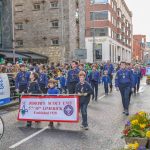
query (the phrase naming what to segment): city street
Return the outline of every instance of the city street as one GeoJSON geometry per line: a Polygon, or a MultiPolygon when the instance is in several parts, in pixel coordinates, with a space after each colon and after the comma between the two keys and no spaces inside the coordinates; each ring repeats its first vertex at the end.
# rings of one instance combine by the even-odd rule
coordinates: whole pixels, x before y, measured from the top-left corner
{"type": "MultiPolygon", "coordinates": [[[[89,125],[89,131],[84,131],[80,129],[80,124],[64,123],[57,127],[57,122],[54,130],[50,129],[47,126],[48,123],[42,123],[38,125],[34,123],[32,128],[26,128],[24,122],[18,122],[17,117],[18,111],[16,106],[9,109],[3,110],[0,111],[0,114],[4,120],[5,124],[5,130],[4,135],[0,143],[0,150],[7,150],[11,149],[20,150],[48,150],[52,149],[57,150],[116,150],[125,144],[123,139],[121,139],[121,132],[127,119],[127,117],[122,114],[122,107],[121,102],[120,93],[114,90],[113,93],[109,94],[108,96],[104,96],[102,84],[100,87],[99,99],[97,103],[91,101],[88,111],[89,125]]],[[[149,96],[150,98],[150,87],[145,84],[145,79],[143,79],[141,85],[140,92],[136,96],[132,96],[132,99],[130,109],[130,114],[137,113],[135,112],[143,110],[145,111],[149,111],[150,105],[149,96]]]]}

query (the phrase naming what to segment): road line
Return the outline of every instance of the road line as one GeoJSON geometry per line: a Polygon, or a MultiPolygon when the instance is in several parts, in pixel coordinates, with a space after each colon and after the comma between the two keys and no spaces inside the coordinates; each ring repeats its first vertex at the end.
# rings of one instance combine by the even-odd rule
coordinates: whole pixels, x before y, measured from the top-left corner
{"type": "Polygon", "coordinates": [[[50,127],[47,126],[42,129],[29,136],[24,139],[9,147],[11,149],[13,149],[17,147],[27,141],[36,136],[50,127]]]}
{"type": "Polygon", "coordinates": [[[104,95],[98,98],[98,100],[100,100],[104,98],[106,96],[104,95]]]}
{"type": "Polygon", "coordinates": [[[144,91],[144,87],[142,85],[139,89],[139,92],[137,93],[143,93],[144,91]]]}

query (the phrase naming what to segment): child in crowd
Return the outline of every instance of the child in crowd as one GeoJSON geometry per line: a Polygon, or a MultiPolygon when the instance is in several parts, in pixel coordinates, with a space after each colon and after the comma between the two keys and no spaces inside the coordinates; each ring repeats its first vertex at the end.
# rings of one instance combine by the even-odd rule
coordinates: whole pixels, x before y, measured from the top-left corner
{"type": "Polygon", "coordinates": [[[93,94],[93,90],[90,84],[86,81],[85,82],[86,75],[84,71],[80,71],[79,74],[79,80],[80,80],[78,84],[76,86],[76,90],[75,88],[76,94],[78,94],[80,97],[80,106],[82,117],[82,123],[81,128],[86,129],[84,130],[88,130],[87,114],[87,107],[90,101],[90,95],[93,94]]]}
{"type": "Polygon", "coordinates": [[[108,95],[109,89],[108,90],[109,85],[111,82],[110,77],[108,75],[108,70],[107,72],[105,69],[104,74],[102,78],[102,84],[104,84],[105,95],[108,95]]]}
{"type": "MultiPolygon", "coordinates": [[[[28,92],[30,94],[39,94],[43,92],[41,92],[37,79],[38,81],[38,74],[36,72],[32,72],[30,76],[30,79],[31,81],[29,85],[28,92]]],[[[32,126],[32,122],[31,121],[27,121],[27,127],[31,127],[32,126]]]]}
{"type": "MultiPolygon", "coordinates": [[[[50,79],[48,85],[48,89],[49,87],[47,94],[55,96],[60,93],[56,86],[57,81],[53,79],[50,79]]],[[[53,122],[50,122],[49,125],[52,129],[54,126],[53,122]]]]}
{"type": "Polygon", "coordinates": [[[59,76],[56,78],[55,78],[58,82],[58,87],[60,91],[60,94],[64,93],[67,94],[67,90],[66,81],[65,74],[61,71],[60,70],[59,76]]]}

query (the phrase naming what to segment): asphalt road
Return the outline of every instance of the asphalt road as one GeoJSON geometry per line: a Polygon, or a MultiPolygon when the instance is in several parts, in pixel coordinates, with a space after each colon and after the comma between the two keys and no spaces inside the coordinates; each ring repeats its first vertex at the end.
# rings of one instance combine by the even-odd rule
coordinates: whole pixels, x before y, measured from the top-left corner
{"type": "MultiPolygon", "coordinates": [[[[91,101],[88,109],[89,131],[84,131],[80,129],[80,123],[63,123],[59,126],[55,125],[55,129],[50,129],[47,127],[48,123],[33,124],[33,128],[26,128],[26,123],[17,121],[18,106],[12,107],[4,110],[0,110],[0,114],[5,122],[5,130],[4,135],[0,142],[0,150],[8,150],[12,149],[17,150],[52,150],[50,149],[57,150],[112,150],[116,149],[116,150],[125,144],[124,140],[121,137],[121,132],[127,119],[127,117],[122,114],[122,107],[120,93],[115,90],[107,96],[104,96],[104,91],[102,86],[100,86],[99,99],[97,103],[91,101]]],[[[131,104],[130,109],[130,114],[132,114],[142,110],[150,112],[150,86],[146,85],[144,79],[141,84],[140,92],[136,96],[132,96],[131,104]]]]}

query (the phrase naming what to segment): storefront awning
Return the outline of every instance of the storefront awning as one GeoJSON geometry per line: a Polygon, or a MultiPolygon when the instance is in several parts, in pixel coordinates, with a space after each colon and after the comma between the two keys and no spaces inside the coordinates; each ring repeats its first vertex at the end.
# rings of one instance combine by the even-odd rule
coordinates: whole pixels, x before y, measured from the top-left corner
{"type": "MultiPolygon", "coordinates": [[[[0,52],[0,55],[2,55],[6,58],[13,58],[13,53],[9,52],[0,52]]],[[[15,58],[21,58],[19,57],[26,59],[30,58],[29,57],[15,53],[15,58]]]]}

